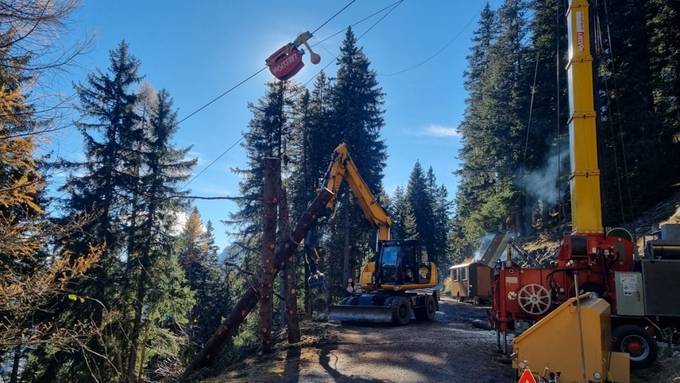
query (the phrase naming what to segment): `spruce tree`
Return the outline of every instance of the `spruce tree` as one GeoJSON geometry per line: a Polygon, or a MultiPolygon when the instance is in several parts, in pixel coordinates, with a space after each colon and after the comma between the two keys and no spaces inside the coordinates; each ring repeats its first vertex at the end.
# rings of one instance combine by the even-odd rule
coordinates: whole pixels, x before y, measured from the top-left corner
{"type": "Polygon", "coordinates": [[[468,92],[464,119],[459,128],[462,136],[462,145],[458,155],[461,161],[460,167],[456,172],[460,179],[456,199],[456,213],[460,223],[483,204],[484,196],[489,195],[493,174],[492,166],[495,160],[484,144],[484,140],[486,115],[489,113],[487,105],[490,101],[490,91],[489,82],[484,80],[488,76],[491,47],[497,37],[497,27],[495,23],[494,13],[487,2],[481,13],[478,26],[473,35],[471,51],[467,58],[468,62],[468,69],[465,73],[465,87],[468,92]]]}
{"type": "MultiPolygon", "coordinates": [[[[496,13],[487,7],[483,10],[469,62],[471,69],[468,73],[466,85],[470,93],[464,120],[461,126],[463,145],[460,154],[462,164],[458,173],[461,178],[461,184],[456,199],[457,203],[456,226],[463,234],[457,234],[473,245],[486,232],[506,229],[508,215],[515,216],[515,227],[522,220],[517,214],[523,210],[512,205],[515,200],[514,178],[520,164],[527,114],[528,87],[526,83],[526,50],[524,38],[526,34],[525,5],[522,1],[506,0],[496,13]]],[[[467,247],[463,242],[459,245],[467,247]]],[[[464,249],[456,249],[460,253],[464,249]]]]}
{"type": "MultiPolygon", "coordinates": [[[[380,133],[383,126],[383,93],[378,83],[375,71],[370,68],[370,62],[361,48],[357,46],[357,42],[352,29],[348,28],[337,60],[338,70],[332,90],[332,123],[330,133],[333,137],[336,145],[342,142],[347,143],[352,156],[364,179],[374,194],[379,195],[382,189],[381,184],[386,157],[386,148],[380,133]]],[[[368,256],[375,243],[375,235],[372,227],[364,218],[359,208],[350,197],[348,187],[343,187],[338,198],[338,217],[342,217],[332,228],[332,243],[329,256],[332,261],[340,260],[342,264],[330,266],[335,270],[342,270],[342,278],[335,276],[333,285],[343,286],[350,277],[354,278],[358,267],[368,256]]]]}
{"type": "Polygon", "coordinates": [[[404,190],[401,186],[397,186],[391,199],[392,203],[390,205],[390,213],[392,217],[392,235],[397,239],[412,239],[416,237],[417,233],[417,229],[413,210],[409,200],[404,190]]]}
{"type": "Polygon", "coordinates": [[[428,250],[432,257],[433,262],[435,259],[442,270],[447,270],[446,266],[450,264],[450,255],[449,236],[451,228],[450,209],[450,203],[448,199],[448,191],[444,185],[439,185],[433,171],[431,166],[426,173],[426,185],[428,193],[432,202],[432,215],[433,225],[432,242],[428,250]]]}
{"type": "Polygon", "coordinates": [[[239,184],[241,197],[237,200],[238,210],[230,216],[230,223],[238,227],[239,234],[235,240],[246,253],[245,261],[248,266],[252,265],[254,254],[253,249],[258,249],[262,225],[261,221],[262,216],[263,160],[268,157],[282,157],[287,156],[287,146],[290,134],[290,115],[293,102],[288,96],[297,93],[297,86],[285,82],[269,82],[266,86],[265,95],[255,104],[248,105],[253,115],[249,123],[249,129],[243,144],[246,151],[247,163],[245,168],[234,169],[235,174],[240,175],[242,179],[239,184]]]}
{"type": "MultiPolygon", "coordinates": [[[[156,336],[175,338],[175,342],[181,343],[180,338],[165,326],[169,317],[178,325],[186,324],[189,314],[188,310],[180,308],[193,304],[193,296],[189,290],[173,253],[173,235],[171,230],[177,211],[182,207],[183,201],[181,197],[187,192],[181,190],[179,184],[189,178],[191,169],[197,161],[184,158],[191,147],[176,149],[171,141],[177,129],[176,114],[172,108],[172,101],[167,91],[162,90],[158,93],[157,102],[150,115],[148,130],[144,132],[145,143],[142,157],[145,170],[141,181],[143,210],[138,243],[133,260],[130,253],[128,262],[134,262],[137,266],[136,295],[134,299],[134,316],[130,336],[130,349],[128,355],[127,373],[129,381],[134,381],[141,372],[136,366],[144,367],[146,363],[144,352],[148,339],[141,343],[143,330],[153,328],[156,336]],[[173,311],[162,313],[163,317],[154,322],[153,318],[143,319],[144,307],[156,307],[177,308],[173,311]],[[158,294],[158,289],[154,281],[156,276],[175,279],[172,285],[166,286],[168,294],[158,294]],[[141,345],[142,351],[137,352],[141,345]]],[[[173,357],[173,352],[166,352],[166,357],[173,357]]]]}
{"type": "Polygon", "coordinates": [[[195,207],[191,212],[184,226],[179,242],[179,259],[184,271],[189,285],[196,295],[196,303],[191,313],[190,320],[190,329],[189,333],[192,352],[198,351],[212,334],[220,323],[223,315],[229,311],[228,302],[229,286],[223,285],[223,277],[217,258],[217,249],[214,243],[214,230],[209,220],[204,228],[198,211],[195,207]]]}
{"type": "MultiPolygon", "coordinates": [[[[88,291],[107,305],[113,301],[109,293],[115,294],[115,281],[111,279],[120,266],[119,256],[122,246],[123,227],[122,218],[128,212],[124,197],[128,190],[124,163],[131,153],[130,149],[135,140],[137,124],[139,117],[135,111],[137,96],[133,88],[142,77],[138,74],[139,61],[129,53],[127,44],[123,40],[115,50],[110,51],[110,66],[107,73],[98,70],[88,76],[86,83],[75,85],[80,99],[79,111],[84,120],[78,124],[84,139],[86,159],[83,165],[84,174],[70,176],[65,187],[70,194],[66,207],[71,217],[87,214],[96,214],[95,218],[83,229],[89,235],[102,241],[106,247],[105,255],[93,281],[93,291],[88,291]]],[[[84,253],[86,242],[81,240],[82,235],[69,241],[68,247],[77,253],[84,253]]]]}
{"type": "MultiPolygon", "coordinates": [[[[98,326],[110,323],[109,319],[118,315],[124,316],[129,312],[125,306],[129,297],[128,279],[123,275],[126,244],[126,228],[125,217],[131,213],[127,198],[136,178],[129,176],[129,165],[140,137],[138,133],[140,118],[135,109],[138,98],[134,88],[142,78],[138,73],[139,61],[129,53],[127,44],[123,41],[110,54],[110,65],[107,71],[96,70],[88,76],[86,82],[75,86],[80,102],[78,108],[82,118],[77,124],[83,136],[86,160],[81,164],[67,164],[80,170],[69,176],[63,188],[69,195],[65,205],[64,222],[84,221],[80,232],[67,235],[60,241],[63,251],[84,257],[92,243],[100,243],[105,247],[98,265],[91,271],[89,277],[69,287],[79,295],[92,297],[102,304],[85,304],[76,318],[66,312],[61,315],[63,320],[72,326],[83,320],[91,321],[98,326]]],[[[123,365],[128,346],[125,327],[113,325],[103,331],[103,336],[90,338],[88,346],[102,356],[110,349],[109,357],[123,365]]],[[[53,359],[54,369],[69,370],[62,373],[84,381],[90,378],[87,363],[100,363],[99,359],[85,360],[89,355],[77,353],[68,353],[53,359]]],[[[117,371],[111,364],[103,363],[98,373],[100,379],[111,380],[125,371],[117,371]]]]}
{"type": "Polygon", "coordinates": [[[646,18],[646,24],[649,52],[649,68],[652,76],[651,81],[654,109],[658,125],[657,139],[659,143],[659,148],[663,156],[662,162],[670,167],[661,177],[655,172],[655,178],[667,179],[664,184],[677,184],[680,180],[680,101],[680,48],[680,31],[677,27],[680,23],[680,5],[677,1],[669,0],[652,0],[645,2],[646,18]],[[665,175],[676,175],[669,177],[665,175]]]}

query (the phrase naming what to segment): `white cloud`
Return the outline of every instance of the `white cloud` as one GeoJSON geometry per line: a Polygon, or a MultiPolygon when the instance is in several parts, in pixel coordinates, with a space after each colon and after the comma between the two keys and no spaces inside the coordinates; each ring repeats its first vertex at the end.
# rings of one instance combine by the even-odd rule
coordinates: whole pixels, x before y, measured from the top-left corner
{"type": "Polygon", "coordinates": [[[431,124],[420,131],[420,135],[424,136],[433,137],[460,137],[461,135],[458,129],[459,128],[446,126],[435,124],[431,124]]]}

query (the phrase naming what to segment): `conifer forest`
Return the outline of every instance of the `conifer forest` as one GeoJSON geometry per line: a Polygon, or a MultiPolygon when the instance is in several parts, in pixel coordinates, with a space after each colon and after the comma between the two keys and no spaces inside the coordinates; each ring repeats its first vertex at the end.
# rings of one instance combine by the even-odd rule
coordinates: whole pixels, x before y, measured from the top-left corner
{"type": "MultiPolygon", "coordinates": [[[[463,72],[453,74],[464,81],[464,110],[451,135],[459,143],[436,155],[446,166],[446,175],[422,158],[401,169],[400,185],[386,184],[388,159],[402,155],[390,146],[394,139],[386,133],[392,106],[377,59],[373,61],[366,33],[390,23],[389,13],[440,7],[438,1],[333,2],[323,6],[323,15],[311,15],[293,29],[303,31],[349,4],[368,19],[362,25],[347,17],[337,40],[315,46],[316,33],[299,47],[305,49],[304,62],[316,50],[324,57],[321,65],[306,64],[317,74],[305,83],[294,77],[280,81],[268,73],[244,80],[258,85],[257,97],[223,98],[202,90],[191,105],[180,105],[173,100],[180,95],[157,80],[131,37],[102,48],[100,40],[64,38],[89,0],[0,0],[0,382],[315,381],[459,381],[436,373],[386,378],[370,368],[344,373],[325,354],[330,346],[318,346],[320,372],[329,373],[327,380],[298,366],[298,375],[221,375],[246,368],[248,358],[297,350],[294,360],[306,360],[305,348],[279,348],[284,344],[304,344],[322,331],[339,331],[328,321],[329,307],[352,293],[347,286],[359,283],[363,265],[379,258],[375,225],[347,182],[320,203],[337,146],[345,142],[362,180],[390,219],[390,239],[419,241],[437,280],[437,321],[452,320],[459,304],[450,289],[450,267],[478,258],[494,233],[506,233],[529,257],[548,254],[525,244],[551,242],[555,257],[564,233],[572,232],[570,147],[569,38],[566,0],[504,0],[475,2],[474,21],[470,24],[463,72]],[[241,153],[243,162],[228,164],[226,171],[238,179],[228,196],[208,196],[191,186],[213,163],[197,158],[198,145],[177,139],[188,117],[238,101],[250,119],[246,126],[226,126],[216,122],[212,128],[244,132],[225,152],[241,153]],[[52,136],[66,130],[77,140],[79,157],[65,156],[55,147],[52,136]],[[67,79],[71,96],[49,89],[54,77],[67,79]],[[213,213],[210,198],[228,200],[235,208],[213,213]],[[101,65],[89,66],[93,51],[108,52],[101,65]],[[332,197],[333,211],[313,210],[315,198],[321,208],[332,197]],[[72,76],[74,66],[87,68],[87,76],[72,76]],[[337,58],[323,50],[333,44],[340,50],[337,58]]],[[[662,204],[680,208],[680,7],[678,0],[590,0],[590,41],[603,228],[624,227],[638,236],[646,235],[662,204]]],[[[428,348],[452,335],[411,324],[399,328],[407,339],[435,335],[420,347],[428,348]]],[[[231,61],[243,61],[238,77],[256,68],[271,52],[260,51],[262,59],[235,55],[231,61]]],[[[362,340],[393,328],[349,327],[362,340]]],[[[486,321],[486,311],[465,303],[477,316],[463,322],[486,321]]],[[[515,382],[516,378],[490,376],[484,381],[515,382]]],[[[229,181],[211,176],[209,183],[223,186],[229,181]]],[[[158,7],[171,7],[181,2],[153,2],[158,7]]],[[[269,2],[274,12],[285,3],[269,2]]],[[[510,365],[498,364],[496,370],[511,370],[510,365]]]]}

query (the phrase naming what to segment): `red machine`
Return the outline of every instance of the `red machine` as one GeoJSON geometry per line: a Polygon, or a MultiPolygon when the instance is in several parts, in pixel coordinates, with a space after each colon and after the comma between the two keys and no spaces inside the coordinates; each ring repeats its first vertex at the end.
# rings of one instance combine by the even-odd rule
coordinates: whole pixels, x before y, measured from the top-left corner
{"type": "Polygon", "coordinates": [[[311,61],[314,65],[320,63],[320,57],[317,53],[313,52],[307,41],[313,35],[309,32],[304,32],[298,36],[294,42],[286,44],[266,59],[266,64],[274,76],[280,80],[284,81],[290,79],[304,67],[304,63],[302,59],[304,51],[298,48],[303,45],[310,51],[311,61]]]}
{"type": "Polygon", "coordinates": [[[575,276],[578,277],[579,290],[596,293],[611,302],[614,313],[616,309],[616,301],[614,271],[633,271],[633,243],[630,236],[625,230],[618,229],[609,231],[608,236],[600,235],[582,236],[568,233],[564,238],[556,266],[547,268],[522,268],[510,261],[505,262],[494,276],[493,297],[493,307],[490,318],[496,329],[503,333],[514,329],[515,321],[521,320],[532,321],[537,320],[554,308],[575,295],[575,276]]]}

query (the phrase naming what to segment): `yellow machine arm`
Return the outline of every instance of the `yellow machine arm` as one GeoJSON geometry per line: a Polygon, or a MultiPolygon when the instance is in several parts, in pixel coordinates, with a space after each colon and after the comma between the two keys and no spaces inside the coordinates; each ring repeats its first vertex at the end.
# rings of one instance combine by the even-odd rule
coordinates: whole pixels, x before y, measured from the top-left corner
{"type": "Polygon", "coordinates": [[[588,0],[571,0],[567,15],[568,24],[569,60],[567,65],[569,102],[571,113],[569,120],[570,150],[571,173],[570,178],[570,185],[572,220],[573,232],[582,234],[603,232],[601,210],[600,181],[600,172],[598,168],[596,125],[596,116],[594,108],[592,61],[590,46],[589,15],[588,0]]]}
{"type": "Polygon", "coordinates": [[[333,193],[333,198],[328,202],[327,206],[332,212],[337,202],[336,196],[344,180],[348,182],[350,189],[357,200],[366,218],[377,227],[378,233],[378,240],[382,241],[390,239],[390,233],[391,219],[389,215],[378,202],[376,198],[360,174],[356,165],[350,156],[347,144],[342,143],[335,149],[332,160],[328,168],[325,187],[333,193]]]}

